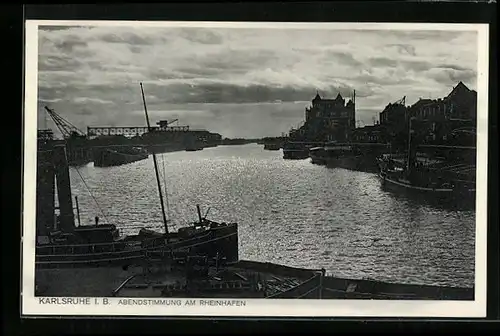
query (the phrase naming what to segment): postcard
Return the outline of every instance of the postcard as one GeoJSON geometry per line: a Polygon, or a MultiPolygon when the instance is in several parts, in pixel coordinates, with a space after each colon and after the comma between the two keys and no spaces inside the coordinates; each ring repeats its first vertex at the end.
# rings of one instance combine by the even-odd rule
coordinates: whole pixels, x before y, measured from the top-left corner
{"type": "Polygon", "coordinates": [[[488,24],[339,23],[60,21],[27,20],[26,24],[25,71],[22,274],[22,314],[27,315],[153,316],[390,317],[484,317],[486,313],[486,229],[488,113],[488,24]]]}

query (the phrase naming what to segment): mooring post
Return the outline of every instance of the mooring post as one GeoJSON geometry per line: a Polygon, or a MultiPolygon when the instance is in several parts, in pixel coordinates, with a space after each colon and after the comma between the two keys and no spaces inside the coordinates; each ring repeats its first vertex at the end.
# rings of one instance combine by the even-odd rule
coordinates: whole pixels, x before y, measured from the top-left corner
{"type": "Polygon", "coordinates": [[[65,232],[73,232],[75,228],[73,207],[72,202],[69,168],[65,145],[56,145],[54,148],[54,153],[53,157],[56,176],[57,190],[60,214],[60,229],[65,232]]]}
{"type": "Polygon", "coordinates": [[[320,282],[319,289],[318,299],[319,297],[320,301],[322,299],[323,283],[324,278],[326,271],[323,267],[321,270],[320,282]]]}

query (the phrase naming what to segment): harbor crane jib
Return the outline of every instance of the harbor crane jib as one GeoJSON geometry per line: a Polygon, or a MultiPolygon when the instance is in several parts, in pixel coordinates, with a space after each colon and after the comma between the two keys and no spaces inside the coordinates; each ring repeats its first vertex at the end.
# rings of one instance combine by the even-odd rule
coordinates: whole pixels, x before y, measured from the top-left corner
{"type": "Polygon", "coordinates": [[[73,137],[86,137],[85,133],[80,130],[70,122],[58,114],[52,109],[51,110],[48,106],[44,106],[46,111],[52,119],[61,133],[64,139],[66,140],[73,137]]]}

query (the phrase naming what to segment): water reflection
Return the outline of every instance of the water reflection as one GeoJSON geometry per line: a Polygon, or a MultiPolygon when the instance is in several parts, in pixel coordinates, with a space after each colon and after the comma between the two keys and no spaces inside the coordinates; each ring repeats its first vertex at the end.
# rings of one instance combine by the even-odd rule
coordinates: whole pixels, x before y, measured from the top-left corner
{"type": "MultiPolygon", "coordinates": [[[[213,147],[199,152],[166,153],[158,156],[162,178],[166,183],[168,198],[168,215],[174,228],[196,219],[195,204],[200,203],[204,208],[211,207],[209,218],[240,222],[240,258],[281,263],[293,266],[326,268],[329,273],[354,278],[367,277],[390,281],[451,285],[472,286],[474,282],[474,211],[444,206],[426,199],[384,191],[374,174],[317,166],[306,160],[288,161],[282,159],[281,152],[265,151],[258,145],[213,147]]],[[[148,159],[120,167],[94,168],[92,164],[79,168],[101,208],[105,210],[107,220],[119,226],[126,233],[134,232],[142,225],[161,231],[163,227],[152,161],[148,159]]],[[[79,195],[82,223],[89,221],[99,212],[74,169],[71,174],[75,194],[79,195]]]]}

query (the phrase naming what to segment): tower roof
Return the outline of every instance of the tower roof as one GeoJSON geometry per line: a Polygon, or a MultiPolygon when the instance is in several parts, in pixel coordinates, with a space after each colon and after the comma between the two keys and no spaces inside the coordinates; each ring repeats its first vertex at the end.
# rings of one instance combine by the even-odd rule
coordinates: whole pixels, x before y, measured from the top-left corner
{"type": "Polygon", "coordinates": [[[317,93],[314,99],[313,100],[313,101],[320,100],[321,100],[321,95],[320,97],[318,90],[317,93]]]}
{"type": "Polygon", "coordinates": [[[335,99],[336,100],[343,100],[343,98],[341,94],[339,92],[337,96],[335,99]]]}

